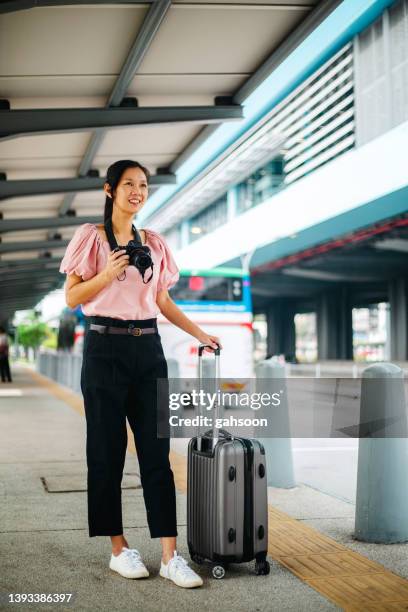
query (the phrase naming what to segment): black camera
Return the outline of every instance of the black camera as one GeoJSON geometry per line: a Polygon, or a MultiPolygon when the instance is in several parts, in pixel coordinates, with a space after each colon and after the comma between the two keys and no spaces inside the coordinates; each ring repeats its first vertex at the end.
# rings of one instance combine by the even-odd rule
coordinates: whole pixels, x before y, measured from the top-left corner
{"type": "MultiPolygon", "coordinates": [[[[145,245],[143,245],[139,234],[136,228],[132,224],[132,230],[134,235],[134,239],[129,241],[127,245],[123,246],[118,245],[113,232],[112,219],[108,218],[104,224],[105,230],[111,250],[114,252],[124,250],[129,257],[129,264],[135,267],[140,273],[145,284],[151,280],[153,276],[153,269],[154,263],[151,256],[151,251],[149,247],[145,245]],[[145,273],[148,268],[151,268],[151,273],[149,278],[145,281],[145,273]]],[[[126,271],[124,271],[125,277],[126,279],[126,271]]]]}
{"type": "Polygon", "coordinates": [[[121,250],[125,250],[127,255],[129,255],[129,264],[134,266],[142,273],[152,266],[151,251],[149,247],[138,244],[135,240],[130,240],[126,246],[119,246],[114,249],[115,252],[121,250]]]}

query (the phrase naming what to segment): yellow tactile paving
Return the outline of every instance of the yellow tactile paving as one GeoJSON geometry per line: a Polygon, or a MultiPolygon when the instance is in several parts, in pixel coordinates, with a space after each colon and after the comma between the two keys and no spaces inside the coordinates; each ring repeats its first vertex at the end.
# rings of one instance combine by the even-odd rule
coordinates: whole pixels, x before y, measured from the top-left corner
{"type": "Polygon", "coordinates": [[[378,564],[351,552],[339,552],[335,553],[323,553],[308,555],[301,555],[280,557],[280,562],[284,565],[299,577],[305,580],[323,578],[329,576],[353,576],[357,574],[365,574],[378,573],[381,569],[378,564]]]}
{"type": "Polygon", "coordinates": [[[400,612],[408,610],[408,602],[385,602],[387,603],[371,604],[365,604],[363,609],[360,605],[356,607],[347,606],[347,612],[360,612],[364,609],[364,612],[400,612]]]}
{"type": "Polygon", "coordinates": [[[375,574],[357,574],[353,576],[341,577],[326,577],[323,579],[305,581],[311,586],[346,610],[355,609],[366,610],[366,605],[371,603],[374,604],[381,603],[383,604],[397,602],[408,604],[408,582],[400,577],[382,568],[383,572],[375,574]]]}
{"type": "MultiPolygon", "coordinates": [[[[389,571],[381,565],[351,550],[273,507],[268,505],[269,526],[268,530],[269,540],[268,554],[302,580],[321,594],[348,612],[395,612],[408,611],[408,581],[389,571]]],[[[83,415],[84,411],[82,398],[77,394],[66,389],[30,369],[30,374],[53,394],[83,415]]],[[[187,487],[187,462],[186,457],[172,451],[170,458],[176,486],[179,491],[186,493],[187,487]]],[[[133,436],[129,436],[128,450],[135,452],[133,436]]]]}
{"type": "Polygon", "coordinates": [[[268,530],[270,546],[270,554],[279,561],[281,557],[322,553],[339,552],[345,548],[333,540],[302,524],[296,521],[274,521],[268,525],[268,530]]]}

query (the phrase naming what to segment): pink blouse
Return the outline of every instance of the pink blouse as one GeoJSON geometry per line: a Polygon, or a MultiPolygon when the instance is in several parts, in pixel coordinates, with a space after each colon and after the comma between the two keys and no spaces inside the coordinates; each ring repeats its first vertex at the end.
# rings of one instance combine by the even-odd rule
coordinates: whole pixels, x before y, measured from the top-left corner
{"type": "MultiPolygon", "coordinates": [[[[82,304],[83,313],[88,316],[95,315],[110,317],[126,320],[139,320],[157,317],[160,311],[156,303],[156,296],[159,291],[173,287],[179,278],[179,270],[172,255],[165,239],[157,232],[150,230],[145,230],[146,240],[146,246],[150,246],[153,263],[153,276],[149,283],[144,284],[140,272],[133,266],[129,265],[126,269],[126,279],[121,281],[116,278],[92,298],[82,304]]],[[[75,273],[85,281],[90,279],[105,268],[108,256],[111,250],[108,242],[102,239],[95,224],[85,223],[77,228],[67,248],[61,263],[59,272],[69,274],[75,273]]],[[[145,274],[145,280],[150,277],[152,270],[150,267],[145,274]]],[[[125,277],[123,272],[118,278],[125,277]]]]}

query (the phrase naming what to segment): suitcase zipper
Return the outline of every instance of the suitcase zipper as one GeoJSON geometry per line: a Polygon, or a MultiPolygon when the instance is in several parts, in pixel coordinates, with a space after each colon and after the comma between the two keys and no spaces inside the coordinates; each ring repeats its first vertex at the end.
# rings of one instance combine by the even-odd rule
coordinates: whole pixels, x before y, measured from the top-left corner
{"type": "Polygon", "coordinates": [[[253,524],[254,519],[253,506],[254,501],[253,490],[253,475],[252,477],[254,455],[253,446],[250,440],[243,438],[236,437],[235,439],[240,441],[244,448],[244,452],[246,456],[246,461],[243,462],[246,467],[244,475],[244,527],[243,550],[243,561],[251,561],[254,557],[254,547],[253,524]]]}

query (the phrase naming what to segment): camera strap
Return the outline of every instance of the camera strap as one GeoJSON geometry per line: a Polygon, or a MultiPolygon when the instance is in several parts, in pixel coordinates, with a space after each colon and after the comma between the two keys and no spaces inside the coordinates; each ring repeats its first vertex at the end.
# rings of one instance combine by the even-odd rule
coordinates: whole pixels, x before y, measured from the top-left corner
{"type": "MultiPolygon", "coordinates": [[[[113,250],[119,246],[114,235],[111,216],[104,224],[105,230],[111,250],[113,250]]],[[[141,248],[143,246],[141,238],[139,233],[134,225],[132,225],[132,230],[134,235],[134,239],[138,244],[141,248]]]]}

